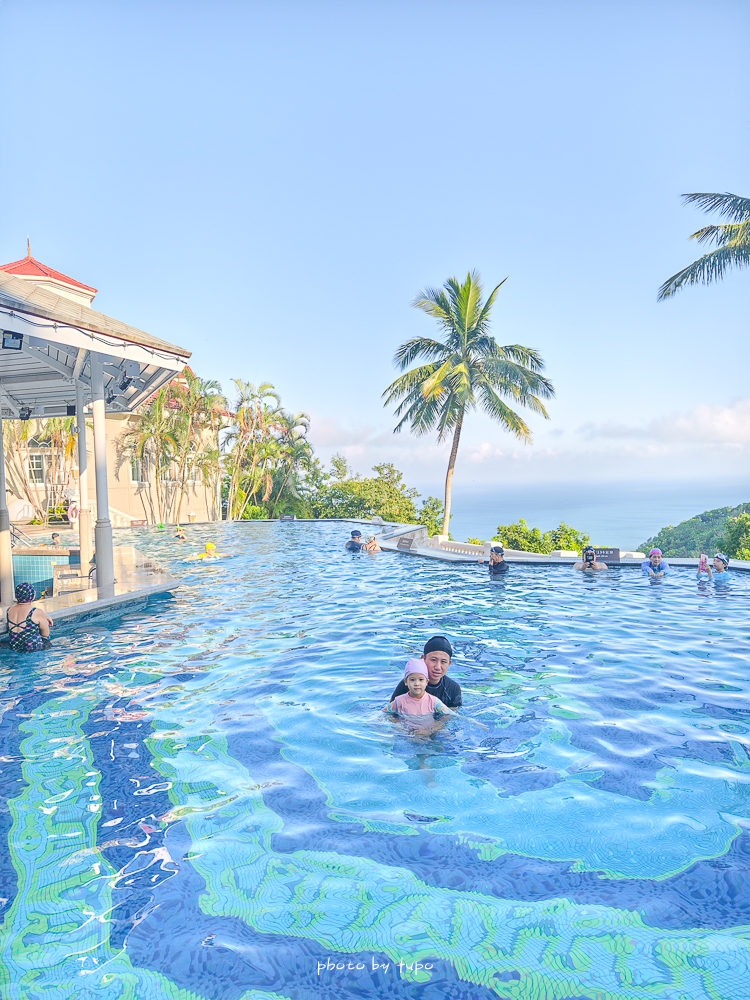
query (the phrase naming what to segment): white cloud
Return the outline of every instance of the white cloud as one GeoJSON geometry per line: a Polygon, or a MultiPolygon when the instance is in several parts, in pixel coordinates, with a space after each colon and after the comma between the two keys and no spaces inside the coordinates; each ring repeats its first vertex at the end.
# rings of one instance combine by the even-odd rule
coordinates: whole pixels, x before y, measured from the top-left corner
{"type": "Polygon", "coordinates": [[[476,464],[494,460],[503,456],[504,452],[494,445],[488,442],[484,442],[478,446],[469,446],[465,451],[464,459],[471,463],[476,464]]]}
{"type": "MultiPolygon", "coordinates": [[[[526,446],[483,420],[468,421],[463,432],[456,470],[456,482],[467,486],[505,482],[537,484],[585,479],[614,481],[637,478],[683,480],[696,475],[705,475],[718,466],[724,480],[747,482],[750,453],[750,398],[726,404],[699,404],[686,413],[656,418],[640,426],[608,422],[600,424],[587,423],[574,432],[544,425],[536,431],[534,444],[526,446]]],[[[342,452],[357,473],[368,474],[375,464],[391,462],[405,474],[406,482],[431,493],[442,488],[451,442],[437,443],[435,434],[417,438],[408,432],[393,434],[391,425],[344,425],[337,417],[313,415],[310,436],[318,456],[327,463],[334,452],[342,452]]]]}
{"type": "Polygon", "coordinates": [[[673,443],[742,445],[750,443],[750,399],[741,399],[729,405],[701,403],[685,414],[675,414],[665,417],[655,418],[644,426],[629,426],[610,422],[600,425],[588,422],[580,427],[578,433],[589,441],[596,438],[625,439],[649,439],[656,442],[673,443]]]}

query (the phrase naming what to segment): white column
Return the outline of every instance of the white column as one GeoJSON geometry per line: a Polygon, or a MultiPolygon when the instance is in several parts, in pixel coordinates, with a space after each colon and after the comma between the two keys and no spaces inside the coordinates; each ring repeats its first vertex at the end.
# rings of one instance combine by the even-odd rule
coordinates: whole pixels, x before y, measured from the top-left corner
{"type": "Polygon", "coordinates": [[[91,537],[91,512],[89,508],[87,459],[86,419],[84,409],[84,398],[83,385],[77,381],[76,388],[76,415],[78,447],[79,481],[78,485],[79,493],[79,538],[82,574],[88,573],[92,554],[91,537]]]}
{"type": "Polygon", "coordinates": [[[109,517],[104,391],[103,382],[103,368],[101,359],[95,352],[90,353],[90,364],[92,384],[92,397],[97,515],[95,530],[96,572],[97,588],[108,587],[114,585],[114,568],[112,527],[109,517]]]}
{"type": "Polygon", "coordinates": [[[9,514],[7,504],[5,467],[4,444],[2,419],[0,416],[0,603],[7,606],[15,601],[9,514]]]}

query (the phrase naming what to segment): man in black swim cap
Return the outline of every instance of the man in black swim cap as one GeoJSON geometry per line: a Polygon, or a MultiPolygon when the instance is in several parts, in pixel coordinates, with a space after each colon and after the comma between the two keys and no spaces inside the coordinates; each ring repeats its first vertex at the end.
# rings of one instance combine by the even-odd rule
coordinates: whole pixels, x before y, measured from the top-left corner
{"type": "Polygon", "coordinates": [[[491,549],[489,563],[489,573],[491,577],[497,577],[508,572],[509,568],[509,564],[504,559],[504,550],[502,546],[495,546],[491,549]]]}
{"type": "MultiPolygon", "coordinates": [[[[427,692],[435,696],[449,708],[456,709],[462,705],[462,698],[460,684],[446,676],[452,661],[452,645],[446,637],[438,635],[428,640],[424,647],[423,656],[428,673],[427,692]]],[[[391,696],[391,702],[395,697],[408,691],[405,682],[401,680],[391,696]]]]}
{"type": "Polygon", "coordinates": [[[363,546],[361,542],[361,532],[358,530],[351,531],[351,536],[350,540],[346,542],[345,547],[348,551],[360,552],[363,546]]]}

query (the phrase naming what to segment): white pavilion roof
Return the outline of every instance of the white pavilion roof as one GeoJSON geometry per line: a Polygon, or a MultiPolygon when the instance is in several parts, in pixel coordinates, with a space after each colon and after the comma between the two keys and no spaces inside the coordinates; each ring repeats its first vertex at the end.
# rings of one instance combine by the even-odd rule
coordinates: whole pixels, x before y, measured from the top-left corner
{"type": "Polygon", "coordinates": [[[31,415],[38,418],[66,415],[67,407],[75,404],[77,382],[82,385],[86,402],[91,398],[90,355],[92,351],[102,356],[107,409],[118,412],[132,411],[183,368],[190,356],[190,351],[171,344],[31,282],[0,271],[0,331],[22,335],[19,349],[0,349],[0,410],[3,418],[18,418],[26,408],[31,408],[31,415]]]}

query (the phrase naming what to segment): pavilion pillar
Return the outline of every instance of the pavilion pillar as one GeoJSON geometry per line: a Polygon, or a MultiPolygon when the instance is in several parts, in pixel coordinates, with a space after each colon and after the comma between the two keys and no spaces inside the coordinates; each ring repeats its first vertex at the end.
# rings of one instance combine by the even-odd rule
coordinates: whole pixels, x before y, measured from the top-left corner
{"type": "Polygon", "coordinates": [[[3,429],[2,419],[0,416],[0,604],[9,605],[15,601],[10,524],[7,503],[5,465],[3,429]]]}
{"type": "Polygon", "coordinates": [[[79,381],[76,385],[76,414],[78,446],[79,481],[78,485],[79,493],[79,535],[81,570],[83,574],[88,573],[92,555],[91,534],[91,512],[89,506],[87,458],[87,441],[83,386],[79,381]]]}
{"type": "Polygon", "coordinates": [[[96,571],[97,587],[111,587],[114,583],[114,564],[112,526],[109,517],[105,415],[105,407],[102,360],[98,354],[91,352],[90,363],[92,386],[92,398],[97,516],[95,531],[96,571]]]}

